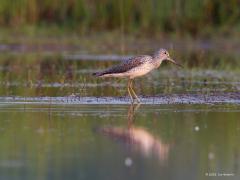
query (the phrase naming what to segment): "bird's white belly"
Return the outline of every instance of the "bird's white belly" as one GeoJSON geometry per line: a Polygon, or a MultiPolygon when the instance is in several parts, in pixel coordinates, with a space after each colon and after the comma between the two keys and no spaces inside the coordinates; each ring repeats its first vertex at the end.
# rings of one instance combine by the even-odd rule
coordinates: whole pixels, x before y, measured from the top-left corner
{"type": "Polygon", "coordinates": [[[119,73],[106,74],[101,77],[117,77],[119,78],[128,77],[132,79],[139,76],[142,76],[148,73],[155,68],[154,67],[151,63],[145,63],[141,65],[133,68],[125,72],[119,73]]]}
{"type": "Polygon", "coordinates": [[[154,69],[153,65],[149,63],[145,63],[145,64],[139,66],[132,69],[127,72],[127,73],[130,78],[134,78],[140,76],[142,76],[148,73],[152,70],[154,69]]]}

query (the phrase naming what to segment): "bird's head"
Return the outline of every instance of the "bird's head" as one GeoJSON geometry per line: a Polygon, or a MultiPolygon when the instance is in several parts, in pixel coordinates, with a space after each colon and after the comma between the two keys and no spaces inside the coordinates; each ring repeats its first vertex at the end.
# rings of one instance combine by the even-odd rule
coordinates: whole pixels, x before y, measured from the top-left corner
{"type": "Polygon", "coordinates": [[[160,49],[154,53],[153,57],[155,60],[155,58],[161,61],[161,62],[165,60],[169,61],[174,64],[180,66],[181,67],[183,66],[179,64],[171,58],[170,57],[170,56],[167,50],[165,49],[160,49]]]}

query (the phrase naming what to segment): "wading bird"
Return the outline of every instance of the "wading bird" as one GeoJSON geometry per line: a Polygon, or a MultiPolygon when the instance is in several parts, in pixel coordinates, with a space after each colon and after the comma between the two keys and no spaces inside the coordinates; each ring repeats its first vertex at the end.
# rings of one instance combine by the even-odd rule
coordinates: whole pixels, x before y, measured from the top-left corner
{"type": "Polygon", "coordinates": [[[134,98],[136,99],[139,104],[140,100],[133,89],[132,84],[134,78],[145,75],[146,74],[153,70],[158,68],[164,60],[170,61],[171,62],[179,66],[181,66],[181,65],[177,63],[177,62],[170,58],[170,56],[167,50],[163,49],[159,49],[159,50],[155,52],[152,56],[148,55],[142,55],[130,58],[130,59],[124,61],[120,64],[114,66],[100,72],[93,73],[94,76],[101,77],[111,77],[124,78],[128,78],[128,82],[127,89],[132,103],[134,102],[134,98]]]}

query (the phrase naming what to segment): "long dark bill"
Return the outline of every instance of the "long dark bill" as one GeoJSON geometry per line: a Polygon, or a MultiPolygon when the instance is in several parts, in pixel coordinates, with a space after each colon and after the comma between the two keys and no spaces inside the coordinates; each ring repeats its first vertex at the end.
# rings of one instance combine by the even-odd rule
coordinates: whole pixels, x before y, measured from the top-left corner
{"type": "Polygon", "coordinates": [[[172,59],[171,58],[167,58],[167,60],[176,65],[182,68],[183,68],[183,66],[172,59]]]}

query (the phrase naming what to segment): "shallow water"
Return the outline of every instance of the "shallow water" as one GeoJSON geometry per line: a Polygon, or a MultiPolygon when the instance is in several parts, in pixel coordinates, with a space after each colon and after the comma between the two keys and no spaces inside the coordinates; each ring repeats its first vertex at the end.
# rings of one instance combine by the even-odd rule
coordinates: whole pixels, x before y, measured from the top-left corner
{"type": "Polygon", "coordinates": [[[239,163],[240,151],[240,125],[239,121],[240,111],[239,105],[142,105],[137,109],[127,105],[50,105],[37,104],[33,105],[25,104],[11,104],[2,106],[0,112],[1,121],[0,130],[1,134],[0,149],[0,179],[7,179],[53,179],[157,179],[161,178],[166,179],[208,179],[207,173],[226,173],[231,175],[230,179],[239,179],[240,175],[239,163]]]}
{"type": "Polygon", "coordinates": [[[240,179],[240,173],[239,165],[240,159],[240,126],[239,122],[240,110],[240,74],[238,70],[230,71],[226,69],[219,70],[215,69],[191,68],[180,69],[165,64],[158,70],[143,78],[136,79],[135,88],[142,102],[140,107],[130,105],[130,100],[126,93],[126,80],[100,79],[92,77],[91,73],[114,64],[117,59],[126,56],[110,55],[98,56],[89,54],[80,56],[70,55],[23,55],[9,54],[0,58],[0,130],[1,136],[0,147],[0,179],[132,179],[189,179],[209,179],[209,176],[216,176],[231,179],[240,179]]]}

